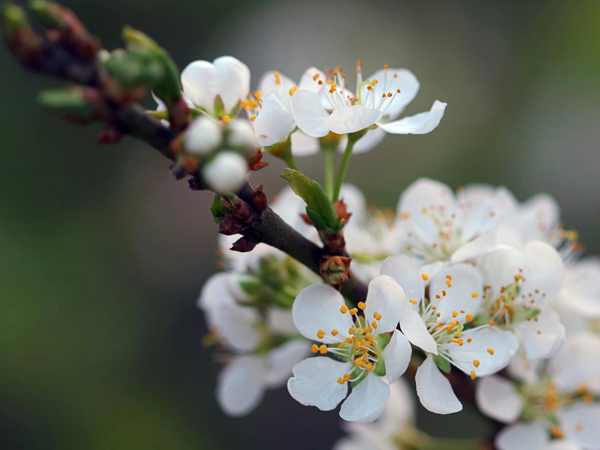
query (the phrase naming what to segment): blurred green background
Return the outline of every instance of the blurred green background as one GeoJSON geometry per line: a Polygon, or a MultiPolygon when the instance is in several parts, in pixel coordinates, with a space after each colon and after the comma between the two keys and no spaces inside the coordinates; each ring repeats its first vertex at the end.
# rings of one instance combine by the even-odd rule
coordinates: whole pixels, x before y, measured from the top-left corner
{"type": "MultiPolygon", "coordinates": [[[[126,449],[328,448],[341,434],[338,416],[299,406],[284,391],[270,392],[256,412],[244,419],[230,419],[221,412],[214,399],[215,378],[220,368],[200,342],[206,327],[194,302],[203,283],[216,269],[216,227],[208,213],[210,195],[188,191],[186,182],[175,182],[164,159],[143,144],[127,139],[118,145],[101,147],[94,142],[99,126],[81,127],[64,122],[35,106],[36,92],[55,83],[23,71],[4,47],[0,51],[0,152],[2,163],[0,187],[0,448],[126,449]]],[[[412,114],[428,109],[435,98],[450,103],[440,127],[429,136],[388,136],[379,149],[353,159],[348,175],[376,205],[393,207],[402,189],[420,176],[431,176],[454,186],[475,182],[504,184],[523,200],[540,191],[549,192],[561,202],[566,228],[578,229],[589,253],[599,253],[600,193],[600,1],[365,1],[153,0],[74,0],[63,2],[75,10],[108,49],[121,46],[120,29],[127,23],[148,33],[170,50],[180,69],[193,60],[231,54],[248,63],[255,83],[263,72],[274,68],[296,79],[307,66],[351,68],[361,58],[366,76],[385,64],[410,68],[421,80],[421,92],[406,112],[412,114]]],[[[477,435],[482,431],[467,411],[450,418],[420,413],[420,426],[438,436],[477,435]]],[[[283,186],[278,161],[254,177],[272,195],[283,186]]],[[[322,173],[320,156],[298,161],[303,169],[317,179],[322,173]]]]}

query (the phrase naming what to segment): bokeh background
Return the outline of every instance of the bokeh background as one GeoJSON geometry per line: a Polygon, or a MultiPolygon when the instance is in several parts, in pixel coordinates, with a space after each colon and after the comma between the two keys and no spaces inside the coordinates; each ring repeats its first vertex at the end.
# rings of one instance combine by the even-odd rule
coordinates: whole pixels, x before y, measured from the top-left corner
{"type": "MultiPolygon", "coordinates": [[[[192,192],[170,175],[167,161],[143,144],[127,139],[118,145],[101,147],[94,142],[99,126],[80,127],[62,121],[35,105],[36,91],[56,84],[23,71],[4,47],[0,53],[0,448],[129,449],[329,448],[340,435],[338,416],[299,406],[284,391],[270,392],[256,412],[244,419],[230,419],[220,411],[213,396],[219,367],[201,341],[206,328],[195,302],[203,282],[216,270],[216,226],[208,214],[210,195],[192,192]]],[[[600,1],[463,1],[253,0],[65,0],[109,49],[121,46],[120,31],[125,23],[145,31],[170,50],[181,69],[190,61],[231,54],[249,64],[255,83],[263,72],[274,68],[296,79],[307,66],[350,68],[361,58],[366,75],[384,65],[410,68],[421,80],[421,91],[406,113],[428,110],[435,98],[450,103],[440,127],[429,136],[388,136],[379,149],[353,159],[348,176],[376,205],[393,207],[402,189],[421,176],[437,178],[453,186],[479,182],[507,185],[522,201],[543,190],[559,200],[566,227],[578,230],[590,253],[600,253],[600,176],[600,1]]],[[[420,412],[419,425],[436,436],[475,436],[486,429],[468,411],[444,419],[420,412]]],[[[254,177],[272,195],[283,186],[278,161],[254,177]]],[[[317,156],[299,161],[304,170],[317,179],[322,175],[322,158],[317,156]]]]}

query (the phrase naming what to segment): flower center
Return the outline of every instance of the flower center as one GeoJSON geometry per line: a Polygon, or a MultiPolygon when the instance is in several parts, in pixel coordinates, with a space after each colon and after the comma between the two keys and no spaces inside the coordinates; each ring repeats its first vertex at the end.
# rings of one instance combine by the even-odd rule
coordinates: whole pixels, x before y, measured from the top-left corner
{"type": "Polygon", "coordinates": [[[336,381],[340,384],[359,382],[370,372],[375,370],[379,367],[383,368],[381,356],[381,352],[389,340],[389,336],[385,334],[379,334],[378,330],[382,315],[377,312],[373,313],[370,319],[358,315],[359,309],[365,311],[366,303],[360,302],[357,308],[350,309],[344,304],[340,309],[340,314],[350,314],[353,324],[347,331],[332,330],[328,333],[324,330],[319,330],[316,337],[321,340],[326,337],[336,342],[332,344],[312,345],[312,352],[324,354],[330,353],[343,360],[350,362],[353,366],[350,372],[345,374],[336,381]]]}

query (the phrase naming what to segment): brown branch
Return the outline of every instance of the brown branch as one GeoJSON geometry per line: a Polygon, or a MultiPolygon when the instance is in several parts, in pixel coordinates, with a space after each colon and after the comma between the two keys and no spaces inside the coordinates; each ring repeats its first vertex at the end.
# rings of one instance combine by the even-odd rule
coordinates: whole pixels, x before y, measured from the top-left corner
{"type": "MultiPolygon", "coordinates": [[[[88,33],[71,11],[56,4],[50,4],[55,26],[46,25],[46,36],[42,37],[35,34],[24,19],[20,24],[7,23],[5,8],[3,22],[5,35],[10,49],[26,68],[36,72],[55,77],[68,82],[87,87],[94,92],[95,106],[98,110],[90,121],[103,121],[109,125],[100,139],[101,142],[115,142],[123,135],[128,134],[152,146],[171,161],[177,159],[173,147],[178,135],[147,114],[141,106],[133,102],[139,94],[131,98],[122,95],[115,80],[103,76],[97,62],[99,41],[88,33]]],[[[324,250],[300,234],[286,223],[268,206],[258,214],[257,219],[252,222],[249,232],[260,241],[282,251],[320,275],[320,263],[324,254],[324,250]]],[[[366,286],[351,276],[343,285],[341,291],[347,298],[356,303],[366,298],[366,286]]],[[[245,183],[238,193],[239,197],[249,205],[254,206],[254,190],[249,183],[245,183]]],[[[191,179],[195,188],[204,188],[197,175],[191,179]]]]}

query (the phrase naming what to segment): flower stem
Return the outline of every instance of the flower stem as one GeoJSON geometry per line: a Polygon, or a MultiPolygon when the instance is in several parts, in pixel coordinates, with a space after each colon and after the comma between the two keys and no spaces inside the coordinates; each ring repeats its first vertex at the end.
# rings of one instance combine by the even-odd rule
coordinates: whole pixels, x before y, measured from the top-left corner
{"type": "Polygon", "coordinates": [[[334,192],[332,198],[334,202],[338,200],[341,189],[342,184],[343,184],[346,172],[352,152],[355,143],[358,139],[351,134],[348,135],[348,140],[340,168],[339,169],[336,181],[334,192]]]}
{"type": "Polygon", "coordinates": [[[324,151],[324,155],[325,161],[324,160],[325,180],[325,185],[326,193],[329,198],[333,199],[334,185],[334,161],[335,149],[328,149],[324,151]]]}

